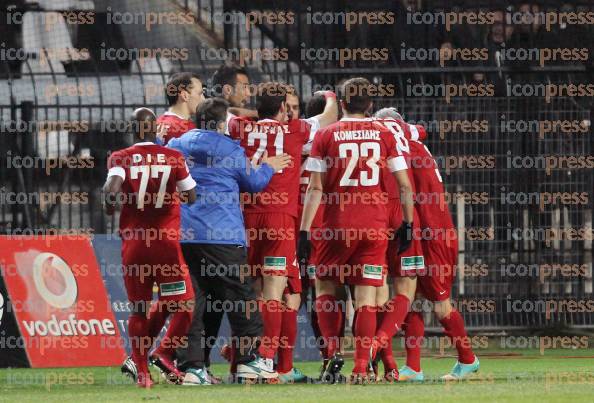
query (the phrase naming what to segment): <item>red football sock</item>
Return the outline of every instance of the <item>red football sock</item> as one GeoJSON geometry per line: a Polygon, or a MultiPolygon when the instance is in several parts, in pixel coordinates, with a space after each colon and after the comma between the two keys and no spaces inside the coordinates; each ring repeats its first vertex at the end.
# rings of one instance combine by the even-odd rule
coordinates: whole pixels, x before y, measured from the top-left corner
{"type": "Polygon", "coordinates": [[[323,358],[327,358],[327,347],[323,341],[316,310],[311,308],[310,316],[311,324],[314,335],[316,339],[316,343],[318,347],[323,358]]]}
{"type": "Polygon", "coordinates": [[[399,294],[384,305],[384,316],[381,324],[376,332],[376,336],[382,347],[388,344],[401,327],[408,312],[410,307],[410,300],[405,295],[399,294]]]}
{"type": "Polygon", "coordinates": [[[238,364],[236,360],[237,354],[237,347],[235,341],[231,343],[230,359],[231,363],[230,364],[230,373],[234,375],[235,374],[237,373],[237,366],[238,364]]]}
{"type": "Polygon", "coordinates": [[[342,316],[343,316],[342,308],[338,306],[336,298],[331,295],[321,295],[316,298],[315,307],[317,314],[319,327],[326,346],[326,351],[327,355],[323,358],[330,358],[338,350],[340,329],[343,324],[342,316]]]}
{"type": "MultiPolygon", "coordinates": [[[[394,358],[393,353],[393,348],[391,340],[389,344],[380,351],[380,355],[384,368],[385,373],[389,372],[394,369],[397,369],[397,365],[394,358]]],[[[381,323],[385,314],[382,307],[376,307],[377,311],[377,325],[379,326],[381,323]]]]}
{"type": "Polygon", "coordinates": [[[269,359],[273,359],[277,351],[279,343],[282,320],[282,312],[283,308],[281,302],[277,300],[268,300],[263,303],[262,317],[263,321],[263,335],[259,349],[259,352],[262,357],[269,359]]]}
{"type": "Polygon", "coordinates": [[[164,355],[170,358],[174,357],[175,349],[184,341],[182,340],[187,339],[187,335],[192,319],[192,311],[179,311],[171,313],[171,318],[166,333],[154,353],[157,354],[164,355]]]}
{"type": "Polygon", "coordinates": [[[154,338],[157,338],[166,321],[168,317],[169,313],[163,305],[157,301],[151,305],[148,317],[148,327],[149,335],[154,338]]]}
{"type": "Polygon", "coordinates": [[[465,330],[463,318],[457,310],[452,310],[449,316],[440,320],[440,322],[444,328],[446,334],[452,341],[452,343],[456,348],[458,352],[458,361],[465,364],[470,364],[474,362],[475,356],[472,350],[470,340],[465,330]]]}
{"type": "Polygon", "coordinates": [[[152,340],[148,334],[148,319],[142,314],[133,314],[129,316],[128,323],[128,330],[132,353],[132,358],[137,366],[139,373],[148,373],[148,352],[152,345],[152,340]]]}
{"type": "Polygon", "coordinates": [[[277,373],[286,373],[292,370],[293,366],[293,352],[297,335],[297,311],[292,309],[286,308],[286,310],[282,313],[281,340],[278,351],[277,373]]]}
{"type": "Polygon", "coordinates": [[[421,370],[420,360],[421,354],[421,349],[424,333],[424,322],[421,313],[417,312],[410,312],[407,316],[405,322],[405,338],[406,360],[406,365],[416,372],[421,370]]]}
{"type": "Polygon", "coordinates": [[[355,327],[355,364],[353,369],[353,373],[366,373],[369,359],[369,351],[376,328],[376,306],[362,306],[356,310],[357,312],[355,327]]]}

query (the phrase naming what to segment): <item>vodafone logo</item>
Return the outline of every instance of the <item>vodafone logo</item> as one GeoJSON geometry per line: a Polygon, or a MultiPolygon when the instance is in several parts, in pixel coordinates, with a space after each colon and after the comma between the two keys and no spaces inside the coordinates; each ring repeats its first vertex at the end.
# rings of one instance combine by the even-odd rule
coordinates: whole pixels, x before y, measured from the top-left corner
{"type": "MultiPolygon", "coordinates": [[[[49,252],[38,253],[34,260],[32,274],[33,282],[39,294],[48,305],[62,310],[72,307],[76,302],[78,294],[78,288],[75,276],[66,262],[56,254],[49,252]]],[[[59,318],[59,315],[52,314],[48,320],[24,320],[23,324],[29,336],[47,336],[108,335],[116,335],[114,323],[109,319],[88,318],[90,319],[77,318],[74,313],[70,313],[66,318],[59,318]]]]}
{"type": "Polygon", "coordinates": [[[59,309],[64,309],[68,308],[74,304],[77,298],[78,290],[76,280],[70,268],[66,262],[58,256],[52,253],[44,252],[36,256],[33,263],[33,280],[36,288],[41,297],[50,305],[59,309]],[[54,273],[60,276],[64,286],[62,292],[58,293],[48,287],[46,279],[54,273]]]}

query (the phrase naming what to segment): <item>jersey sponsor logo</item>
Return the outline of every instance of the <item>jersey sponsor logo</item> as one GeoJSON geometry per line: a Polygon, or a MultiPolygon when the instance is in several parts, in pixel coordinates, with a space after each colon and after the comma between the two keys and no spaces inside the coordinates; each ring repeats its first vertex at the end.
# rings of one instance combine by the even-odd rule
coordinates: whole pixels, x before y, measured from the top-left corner
{"type": "Polygon", "coordinates": [[[182,295],[186,293],[186,286],[185,281],[176,281],[178,282],[160,283],[160,296],[169,296],[182,295]]]}
{"type": "Polygon", "coordinates": [[[411,256],[409,257],[401,257],[401,270],[406,271],[417,270],[421,270],[425,268],[424,260],[424,256],[411,256]]]}
{"type": "Polygon", "coordinates": [[[286,257],[265,256],[264,259],[264,269],[269,270],[284,270],[286,267],[286,257]]]}
{"type": "Polygon", "coordinates": [[[363,277],[365,278],[381,280],[383,277],[383,270],[381,265],[367,265],[367,264],[363,266],[363,277]]]}

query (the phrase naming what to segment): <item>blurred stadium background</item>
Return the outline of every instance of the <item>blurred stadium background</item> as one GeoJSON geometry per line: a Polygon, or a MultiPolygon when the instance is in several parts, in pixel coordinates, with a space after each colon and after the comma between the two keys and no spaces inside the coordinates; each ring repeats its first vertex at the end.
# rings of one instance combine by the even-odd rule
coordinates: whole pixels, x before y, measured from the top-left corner
{"type": "Polygon", "coordinates": [[[495,310],[460,309],[470,330],[488,332],[527,329],[544,331],[594,327],[594,312],[552,312],[548,319],[539,300],[591,300],[593,296],[592,261],[592,239],[547,241],[537,236],[545,229],[592,228],[594,169],[553,169],[549,174],[544,167],[509,167],[510,157],[590,156],[594,153],[591,122],[594,103],[592,97],[510,96],[509,85],[591,83],[594,77],[593,55],[585,61],[549,62],[542,68],[538,61],[504,62],[495,49],[506,47],[587,47],[591,56],[594,50],[593,25],[554,25],[550,31],[537,24],[509,24],[504,16],[517,10],[548,11],[594,11],[592,1],[535,1],[518,3],[474,0],[460,1],[454,10],[448,1],[368,1],[335,0],[315,1],[147,0],[41,0],[37,1],[11,0],[0,6],[0,50],[17,49],[16,57],[0,57],[0,180],[4,192],[89,192],[89,203],[29,203],[0,205],[0,233],[91,228],[96,235],[115,232],[114,221],[101,212],[100,187],[105,177],[108,152],[128,145],[124,122],[135,107],[150,106],[160,115],[166,108],[163,88],[169,74],[178,71],[198,72],[205,82],[228,55],[237,55],[237,49],[288,49],[284,60],[246,59],[253,83],[275,79],[294,84],[305,101],[315,88],[333,86],[345,77],[365,76],[378,85],[395,85],[394,97],[378,97],[376,106],[396,105],[408,120],[427,123],[430,150],[444,162],[448,156],[494,156],[494,169],[453,168],[442,174],[450,194],[488,194],[484,204],[459,200],[449,205],[459,228],[489,229],[493,236],[483,240],[460,239],[460,264],[488,269],[480,274],[471,271],[457,277],[454,296],[459,301],[495,301],[495,310]],[[396,23],[389,25],[355,25],[348,32],[342,24],[319,24],[314,29],[307,23],[308,13],[384,10],[396,13],[396,23]],[[478,47],[489,49],[489,60],[476,62],[450,61],[441,66],[437,60],[402,60],[400,53],[403,42],[407,48],[478,47]],[[412,13],[463,11],[497,10],[497,22],[490,25],[455,25],[448,31],[443,24],[407,24],[406,17],[412,13]],[[302,60],[301,51],[306,48],[327,49],[349,47],[389,48],[388,61],[370,61],[302,60]],[[501,201],[501,192],[588,192],[587,203],[571,204],[511,204],[501,201]],[[548,133],[542,139],[537,132],[505,132],[502,121],[521,121],[564,120],[580,122],[588,130],[582,134],[548,133]],[[439,95],[412,96],[410,88],[432,88],[448,84],[494,84],[494,97],[457,96],[447,102],[439,95]],[[109,14],[127,13],[133,17],[151,12],[192,13],[192,21],[182,24],[154,24],[149,31],[141,18],[134,23],[108,24],[109,14]],[[48,160],[75,157],[94,161],[94,169],[56,168],[48,174],[44,168],[10,166],[17,156],[48,160]],[[249,32],[245,28],[245,14],[273,10],[293,11],[297,15],[293,24],[254,23],[249,32]],[[488,121],[487,131],[440,133],[439,121],[488,121]],[[583,275],[538,277],[540,264],[573,264],[585,268],[583,275]],[[178,58],[154,57],[139,59],[133,50],[143,48],[188,49],[186,55],[178,58]],[[63,12],[80,14],[95,12],[95,23],[69,23],[63,12]],[[125,49],[125,56],[108,60],[105,49],[125,49]],[[529,301],[522,310],[510,309],[509,300],[529,301]],[[516,228],[530,231],[520,239],[509,232],[516,228]],[[234,15],[235,23],[222,23],[222,15],[234,15]],[[510,275],[530,270],[532,275],[510,275]],[[14,23],[12,18],[22,18],[22,23],[14,23]],[[88,131],[79,123],[88,121],[88,131]]]}

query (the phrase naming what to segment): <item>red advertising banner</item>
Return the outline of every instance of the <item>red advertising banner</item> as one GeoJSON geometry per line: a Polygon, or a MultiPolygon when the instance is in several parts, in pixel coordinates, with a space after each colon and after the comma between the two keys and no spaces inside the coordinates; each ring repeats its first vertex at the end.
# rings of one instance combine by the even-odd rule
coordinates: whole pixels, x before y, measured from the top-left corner
{"type": "Polygon", "coordinates": [[[0,236],[0,263],[4,280],[24,345],[31,367],[113,366],[121,364],[125,354],[122,348],[118,327],[107,297],[106,291],[90,239],[79,235],[76,239],[47,236],[40,240],[29,237],[0,236]]]}

